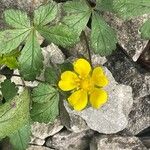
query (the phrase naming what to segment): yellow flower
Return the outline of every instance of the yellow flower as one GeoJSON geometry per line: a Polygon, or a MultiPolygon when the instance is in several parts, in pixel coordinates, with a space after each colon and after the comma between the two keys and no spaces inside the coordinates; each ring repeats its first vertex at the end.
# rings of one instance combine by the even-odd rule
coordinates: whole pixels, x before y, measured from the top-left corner
{"type": "Polygon", "coordinates": [[[69,104],[76,110],[79,111],[83,109],[88,105],[88,99],[92,107],[97,109],[107,102],[107,92],[101,88],[108,84],[108,80],[104,73],[102,68],[101,67],[97,67],[92,71],[91,67],[89,63],[89,62],[84,59],[79,59],[73,63],[74,68],[74,72],[70,71],[66,71],[61,74],[61,79],[58,84],[59,88],[64,91],[71,91],[72,89],[72,93],[68,99],[69,104]]]}

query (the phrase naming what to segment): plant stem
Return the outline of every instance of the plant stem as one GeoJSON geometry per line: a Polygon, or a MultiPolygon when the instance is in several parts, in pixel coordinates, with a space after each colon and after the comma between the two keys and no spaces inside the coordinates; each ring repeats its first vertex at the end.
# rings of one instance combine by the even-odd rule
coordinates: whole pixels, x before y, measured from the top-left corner
{"type": "Polygon", "coordinates": [[[86,45],[89,58],[89,61],[92,67],[92,58],[90,49],[89,44],[85,31],[82,32],[83,34],[86,45]]]}

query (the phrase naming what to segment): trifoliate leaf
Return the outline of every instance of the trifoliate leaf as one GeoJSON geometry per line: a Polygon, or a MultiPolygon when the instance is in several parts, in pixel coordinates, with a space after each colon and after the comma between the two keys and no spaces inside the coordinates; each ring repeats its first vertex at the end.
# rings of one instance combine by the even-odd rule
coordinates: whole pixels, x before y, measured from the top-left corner
{"type": "Polygon", "coordinates": [[[29,101],[30,99],[28,90],[27,89],[23,91],[21,95],[14,97],[14,99],[0,106],[0,138],[3,138],[10,135],[21,127],[28,122],[29,122],[29,101]]]}
{"type": "Polygon", "coordinates": [[[79,35],[83,29],[84,30],[86,26],[91,15],[92,9],[88,6],[86,1],[84,0],[80,0],[78,1],[69,1],[64,4],[64,10],[67,14],[68,15],[64,17],[62,22],[67,25],[71,28],[73,28],[79,35]]]}
{"type": "Polygon", "coordinates": [[[150,38],[150,19],[148,20],[147,20],[141,28],[141,30],[140,28],[142,38],[149,40],[150,38]]]}
{"type": "Polygon", "coordinates": [[[20,51],[16,50],[13,51],[8,54],[2,54],[0,57],[0,65],[5,65],[9,68],[11,69],[15,69],[18,68],[18,62],[17,58],[20,54],[20,51]]]}
{"type": "Polygon", "coordinates": [[[45,70],[44,75],[46,83],[47,82],[51,84],[56,84],[58,80],[58,76],[56,72],[55,68],[51,67],[47,67],[45,70]]]}
{"type": "Polygon", "coordinates": [[[51,27],[38,27],[37,29],[42,36],[47,40],[50,42],[51,42],[55,44],[63,47],[67,47],[73,45],[79,40],[78,37],[77,33],[76,33],[71,29],[67,27],[69,26],[64,25],[60,25],[62,24],[51,27]]]}
{"type": "MultiPolygon", "coordinates": [[[[40,92],[43,93],[43,96],[39,95],[41,97],[37,98],[38,97],[34,98],[34,101],[37,101],[37,102],[34,102],[33,103],[31,113],[31,117],[33,121],[36,121],[42,123],[42,122],[46,123],[53,122],[58,115],[59,113],[58,105],[59,101],[59,95],[58,91],[54,89],[54,88],[49,85],[44,84],[39,86],[42,86],[42,88],[40,92]],[[45,92],[42,90],[44,89],[46,90],[45,92]],[[48,88],[50,90],[47,90],[45,89],[48,88]],[[40,103],[41,102],[42,102],[44,103],[40,103]],[[39,101],[39,102],[38,104],[38,102],[39,101]]],[[[38,94],[38,93],[36,94],[37,96],[38,94]]],[[[35,93],[33,94],[35,95],[35,93]]]]}
{"type": "Polygon", "coordinates": [[[113,3],[114,11],[123,18],[126,19],[130,19],[135,16],[144,15],[142,14],[150,13],[150,0],[113,0],[113,3]]]}
{"type": "Polygon", "coordinates": [[[31,129],[30,123],[29,123],[25,125],[24,125],[19,129],[14,132],[14,133],[9,136],[11,144],[12,144],[14,150],[26,150],[30,141],[31,129]]]}
{"type": "Polygon", "coordinates": [[[32,100],[35,102],[40,103],[47,102],[51,99],[52,99],[56,92],[56,89],[51,86],[48,84],[40,84],[35,88],[33,89],[32,96],[32,100]]]}
{"type": "Polygon", "coordinates": [[[46,25],[47,24],[53,20],[54,20],[56,16],[58,11],[58,7],[56,3],[52,1],[52,2],[49,3],[41,6],[36,10],[34,12],[34,24],[42,26],[42,25],[46,25]]]}
{"type": "Polygon", "coordinates": [[[25,79],[28,80],[33,80],[35,79],[37,75],[39,75],[41,70],[43,66],[43,57],[42,52],[40,46],[40,45],[37,40],[36,33],[37,32],[33,29],[27,39],[27,41],[22,51],[21,52],[21,56],[19,58],[20,68],[21,72],[20,72],[25,79]]]}
{"type": "Polygon", "coordinates": [[[111,29],[103,19],[98,13],[94,12],[92,16],[92,28],[91,39],[91,43],[92,47],[95,52],[95,53],[99,53],[102,56],[106,56],[112,53],[112,51],[116,49],[116,46],[117,40],[115,32],[111,29]]]}
{"type": "Polygon", "coordinates": [[[6,23],[7,23],[12,27],[19,29],[25,28],[29,28],[30,26],[30,20],[27,15],[27,13],[19,10],[9,9],[11,10],[6,10],[4,13],[4,15],[6,23]]]}
{"type": "Polygon", "coordinates": [[[11,80],[7,79],[5,80],[3,80],[5,81],[1,83],[1,90],[2,94],[6,101],[8,101],[14,98],[15,95],[16,97],[18,90],[18,89],[13,81],[12,83],[11,80]]]}
{"type": "Polygon", "coordinates": [[[0,54],[10,53],[13,50],[17,48],[20,44],[21,43],[24,41],[30,32],[30,29],[28,28],[24,29],[19,29],[9,30],[1,31],[0,34],[0,54]]]}

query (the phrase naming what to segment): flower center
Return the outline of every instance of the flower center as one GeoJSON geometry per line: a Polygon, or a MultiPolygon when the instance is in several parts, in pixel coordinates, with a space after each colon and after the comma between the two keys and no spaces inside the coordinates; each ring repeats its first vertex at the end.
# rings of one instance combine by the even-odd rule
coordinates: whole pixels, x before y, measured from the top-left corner
{"type": "Polygon", "coordinates": [[[88,78],[82,79],[80,81],[80,88],[87,91],[88,92],[89,92],[93,89],[94,85],[91,79],[90,78],[89,76],[88,78]]]}

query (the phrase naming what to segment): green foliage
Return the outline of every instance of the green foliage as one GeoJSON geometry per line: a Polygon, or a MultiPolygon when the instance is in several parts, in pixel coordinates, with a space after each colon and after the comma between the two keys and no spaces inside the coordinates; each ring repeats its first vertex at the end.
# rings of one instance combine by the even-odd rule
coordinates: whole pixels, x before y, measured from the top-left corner
{"type": "Polygon", "coordinates": [[[33,80],[37,77],[36,76],[40,74],[40,70],[42,69],[43,65],[43,57],[41,49],[39,44],[37,40],[36,33],[37,32],[33,29],[27,39],[27,41],[21,53],[21,56],[19,57],[20,67],[21,73],[23,77],[27,80],[33,80]]]}
{"type": "Polygon", "coordinates": [[[27,146],[28,148],[28,143],[30,142],[31,128],[30,123],[28,123],[24,125],[19,129],[14,132],[14,133],[9,136],[11,144],[13,145],[13,149],[16,150],[26,150],[27,146]]]}
{"type": "Polygon", "coordinates": [[[27,89],[25,90],[24,90],[22,94],[18,96],[14,97],[14,99],[10,101],[9,101],[4,104],[0,106],[0,138],[3,138],[10,135],[28,122],[29,122],[29,93],[27,89]]]}
{"type": "Polygon", "coordinates": [[[5,65],[11,69],[15,69],[18,68],[18,62],[17,58],[20,54],[21,53],[17,50],[15,50],[13,51],[8,54],[2,54],[0,57],[0,65],[5,65]]]}
{"type": "Polygon", "coordinates": [[[57,45],[64,47],[66,47],[70,46],[74,44],[78,41],[78,37],[76,33],[71,29],[68,26],[60,24],[55,26],[50,27],[44,26],[46,27],[40,27],[42,26],[37,27],[37,29],[42,36],[47,40],[50,42],[52,42],[57,45]]]}
{"type": "Polygon", "coordinates": [[[103,56],[105,56],[111,54],[114,49],[116,49],[116,46],[117,40],[115,32],[109,27],[103,19],[98,13],[94,12],[92,16],[92,28],[91,39],[91,43],[92,47],[95,52],[95,53],[99,53],[103,56]]]}
{"type": "Polygon", "coordinates": [[[7,79],[5,80],[3,80],[5,81],[1,83],[1,90],[2,94],[6,101],[8,101],[14,98],[15,95],[16,97],[18,90],[18,89],[15,84],[16,83],[11,82],[11,80],[7,79]]]}
{"type": "Polygon", "coordinates": [[[136,16],[142,15],[148,13],[150,13],[150,0],[113,0],[113,8],[115,12],[123,18],[126,19],[130,19],[136,16]]]}
{"type": "Polygon", "coordinates": [[[82,30],[84,30],[86,26],[91,15],[92,9],[88,6],[86,1],[84,0],[80,0],[78,1],[69,1],[64,4],[64,10],[66,14],[67,12],[67,14],[63,19],[63,23],[67,25],[71,28],[72,28],[80,35],[82,30]]]}
{"type": "Polygon", "coordinates": [[[58,75],[55,68],[53,67],[47,67],[45,70],[44,75],[46,83],[47,82],[50,84],[56,84],[58,80],[58,75]]]}
{"type": "Polygon", "coordinates": [[[148,20],[147,20],[141,28],[140,30],[141,32],[142,38],[149,40],[150,38],[150,19],[148,20]]]}
{"type": "Polygon", "coordinates": [[[29,28],[25,28],[23,29],[10,29],[3,31],[0,32],[0,54],[4,54],[9,53],[13,50],[15,49],[26,39],[30,32],[30,29],[29,28]]]}
{"type": "Polygon", "coordinates": [[[45,5],[40,6],[37,10],[34,11],[34,23],[35,25],[39,25],[42,26],[47,24],[56,18],[56,17],[58,10],[58,5],[54,2],[50,2],[52,3],[49,3],[45,5]]]}
{"type": "Polygon", "coordinates": [[[58,115],[59,113],[58,107],[59,99],[59,94],[57,90],[55,89],[50,85],[44,84],[40,84],[33,92],[33,102],[34,100],[31,112],[31,117],[33,121],[42,122],[46,123],[53,122],[58,115]],[[40,95],[39,96],[39,97],[36,96],[40,95]]]}
{"type": "Polygon", "coordinates": [[[26,12],[23,12],[19,10],[8,9],[10,10],[6,10],[4,13],[4,16],[6,23],[10,25],[11,27],[19,29],[30,28],[30,21],[29,17],[28,17],[26,12]]]}

